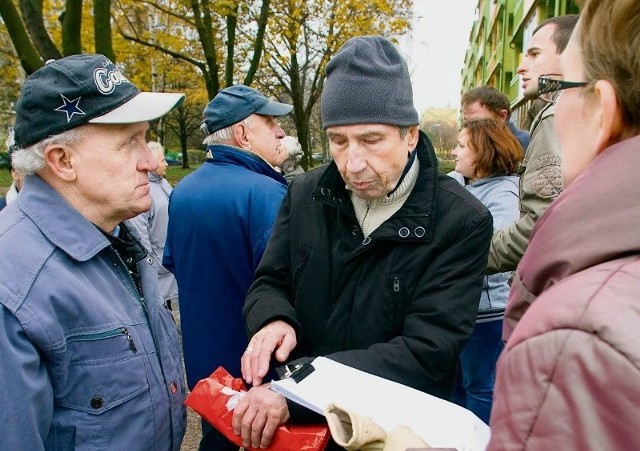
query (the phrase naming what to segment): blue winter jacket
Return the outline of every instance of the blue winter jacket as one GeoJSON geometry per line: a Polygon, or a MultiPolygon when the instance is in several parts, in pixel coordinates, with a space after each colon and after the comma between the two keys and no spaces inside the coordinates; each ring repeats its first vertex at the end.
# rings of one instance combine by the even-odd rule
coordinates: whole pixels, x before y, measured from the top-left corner
{"type": "Polygon", "coordinates": [[[179,288],[182,337],[188,385],[192,388],[201,379],[210,375],[218,366],[222,366],[236,377],[240,377],[240,358],[247,345],[246,327],[241,313],[246,294],[253,279],[254,272],[261,259],[286,190],[286,180],[257,155],[230,146],[214,145],[207,148],[213,156],[177,184],[172,193],[169,206],[169,223],[163,261],[164,266],[175,274],[179,288]]]}
{"type": "MultiPolygon", "coordinates": [[[[494,232],[511,224],[519,218],[519,176],[492,176],[476,180],[466,185],[462,174],[453,171],[448,174],[466,187],[468,191],[481,201],[489,210],[493,217],[494,232]]],[[[485,276],[479,306],[477,322],[486,322],[503,318],[510,289],[508,282],[511,272],[504,272],[485,276]]]]}
{"type": "Polygon", "coordinates": [[[143,296],[139,296],[128,270],[103,233],[72,207],[51,187],[38,176],[27,176],[18,200],[0,212],[0,425],[0,448],[10,450],[179,450],[185,429],[184,388],[177,332],[170,314],[161,304],[157,286],[157,269],[152,259],[145,257],[137,263],[143,296]]]}

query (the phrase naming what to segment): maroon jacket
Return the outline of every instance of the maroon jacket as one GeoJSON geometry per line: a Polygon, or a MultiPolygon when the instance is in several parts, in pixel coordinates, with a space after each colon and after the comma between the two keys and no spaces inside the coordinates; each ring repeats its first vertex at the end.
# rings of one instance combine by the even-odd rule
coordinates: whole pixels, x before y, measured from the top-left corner
{"type": "Polygon", "coordinates": [[[499,361],[491,421],[492,437],[488,449],[564,449],[596,450],[635,449],[640,443],[640,257],[640,180],[637,173],[640,166],[640,135],[608,148],[553,203],[534,227],[531,241],[518,270],[507,307],[505,333],[509,340],[499,361]]]}

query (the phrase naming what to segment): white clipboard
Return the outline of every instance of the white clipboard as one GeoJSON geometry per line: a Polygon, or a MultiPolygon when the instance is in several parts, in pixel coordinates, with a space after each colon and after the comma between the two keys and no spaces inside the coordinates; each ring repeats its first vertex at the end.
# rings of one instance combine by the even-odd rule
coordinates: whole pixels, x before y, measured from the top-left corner
{"type": "Polygon", "coordinates": [[[323,357],[318,357],[312,363],[315,370],[299,382],[289,378],[278,381],[272,381],[271,387],[275,392],[322,415],[328,403],[334,403],[351,411],[370,418],[388,432],[398,425],[406,425],[432,447],[441,448],[455,448],[459,451],[484,451],[489,441],[490,435],[490,428],[470,411],[455,404],[403,385],[353,368],[323,357]]]}

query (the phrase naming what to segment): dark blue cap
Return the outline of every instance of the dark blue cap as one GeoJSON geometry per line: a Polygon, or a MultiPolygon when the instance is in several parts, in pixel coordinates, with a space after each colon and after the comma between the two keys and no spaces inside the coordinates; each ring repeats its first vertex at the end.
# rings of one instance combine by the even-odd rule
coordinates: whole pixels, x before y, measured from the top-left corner
{"type": "Polygon", "coordinates": [[[293,109],[292,105],[272,101],[267,98],[257,90],[244,85],[234,85],[221,90],[209,103],[204,109],[203,118],[203,131],[208,134],[211,134],[241,121],[253,114],[278,117],[287,114],[293,109]]]}
{"type": "Polygon", "coordinates": [[[153,120],[163,115],[182,102],[185,96],[180,93],[152,93],[142,92],[124,76],[117,66],[104,56],[99,54],[88,55],[82,54],[49,61],[26,79],[15,107],[16,117],[14,129],[16,145],[23,148],[29,146],[49,137],[88,123],[107,124],[125,124],[153,120]]]}

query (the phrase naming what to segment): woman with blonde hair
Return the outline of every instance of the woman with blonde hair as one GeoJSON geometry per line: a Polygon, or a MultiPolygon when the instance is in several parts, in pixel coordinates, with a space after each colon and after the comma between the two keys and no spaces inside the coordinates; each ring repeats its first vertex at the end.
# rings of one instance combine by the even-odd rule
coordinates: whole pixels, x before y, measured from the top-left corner
{"type": "MultiPolygon", "coordinates": [[[[452,152],[456,159],[455,171],[448,174],[461,183],[487,207],[493,216],[494,231],[510,225],[519,218],[518,177],[515,173],[523,155],[523,150],[519,142],[502,120],[492,119],[472,119],[464,123],[458,137],[458,145],[452,152]]],[[[509,291],[508,280],[511,274],[507,272],[485,276],[483,289],[479,302],[479,308],[474,331],[461,353],[459,376],[454,392],[453,401],[475,413],[480,418],[488,424],[491,410],[496,361],[503,347],[501,336],[504,313],[509,291]]]]}
{"type": "Polygon", "coordinates": [[[640,4],[637,0],[580,0],[580,18],[561,60],[561,76],[540,76],[540,94],[556,104],[555,118],[562,159],[563,190],[537,223],[515,277],[505,319],[513,329],[498,365],[489,449],[637,450],[640,443],[640,332],[640,210],[638,202],[640,194],[640,4]]]}

